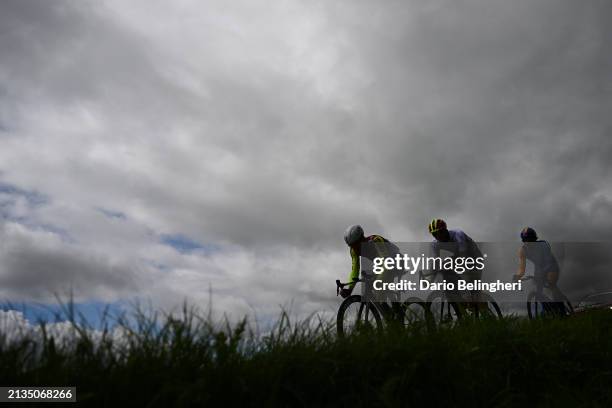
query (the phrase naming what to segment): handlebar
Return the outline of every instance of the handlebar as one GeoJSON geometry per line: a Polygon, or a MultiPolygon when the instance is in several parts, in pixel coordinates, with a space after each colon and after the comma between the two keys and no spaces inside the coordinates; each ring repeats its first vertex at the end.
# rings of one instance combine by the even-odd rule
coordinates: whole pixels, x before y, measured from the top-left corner
{"type": "Polygon", "coordinates": [[[336,280],[337,297],[339,294],[341,289],[342,289],[346,286],[355,284],[362,281],[361,279],[355,278],[354,277],[353,282],[343,283],[342,284],[340,280],[336,280]]]}

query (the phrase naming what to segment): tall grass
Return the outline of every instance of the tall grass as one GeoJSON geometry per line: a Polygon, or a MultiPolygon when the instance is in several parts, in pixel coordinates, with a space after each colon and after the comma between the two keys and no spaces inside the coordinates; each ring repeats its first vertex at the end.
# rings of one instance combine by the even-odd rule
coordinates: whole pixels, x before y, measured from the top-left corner
{"type": "Polygon", "coordinates": [[[333,323],[313,318],[293,322],[287,313],[282,313],[273,329],[263,335],[253,328],[246,319],[234,324],[212,321],[210,315],[185,306],[179,314],[169,315],[136,311],[129,316],[118,316],[115,327],[108,325],[97,332],[73,318],[74,336],[72,341],[58,341],[42,327],[40,339],[24,337],[17,341],[0,341],[0,381],[2,385],[41,386],[77,386],[77,400],[83,405],[151,407],[189,406],[412,406],[610,406],[612,402],[612,313],[592,313],[559,320],[531,321],[515,318],[463,324],[430,332],[417,327],[354,335],[344,339],[337,339],[333,323]]]}

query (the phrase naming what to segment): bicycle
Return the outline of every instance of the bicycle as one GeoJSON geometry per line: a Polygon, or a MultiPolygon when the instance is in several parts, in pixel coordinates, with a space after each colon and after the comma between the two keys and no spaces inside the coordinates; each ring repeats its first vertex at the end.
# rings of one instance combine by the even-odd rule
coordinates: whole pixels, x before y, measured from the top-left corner
{"type": "MultiPolygon", "coordinates": [[[[414,326],[426,321],[427,315],[426,305],[422,300],[416,297],[411,297],[403,302],[391,302],[391,306],[388,302],[379,302],[368,300],[364,300],[361,295],[351,295],[344,300],[338,309],[337,318],[337,331],[339,338],[355,332],[372,331],[381,332],[385,326],[399,325],[405,328],[414,326]]],[[[369,283],[369,279],[356,279],[352,282],[346,283],[341,283],[340,280],[336,280],[337,296],[343,288],[360,282],[369,283]]]]}
{"type": "MultiPolygon", "coordinates": [[[[528,312],[529,319],[535,319],[539,317],[564,317],[574,313],[574,309],[572,303],[564,294],[559,291],[560,301],[554,301],[542,293],[538,296],[538,292],[534,289],[528,294],[526,303],[528,312]]],[[[535,276],[526,276],[521,279],[524,281],[535,281],[535,276]]],[[[546,282],[543,287],[550,289],[550,285],[546,282]]]]}
{"type": "MultiPolygon", "coordinates": [[[[475,292],[469,291],[463,292],[455,291],[435,290],[430,293],[425,302],[428,309],[429,318],[436,326],[445,325],[451,325],[461,320],[468,318],[480,319],[493,318],[501,319],[503,315],[499,306],[491,295],[482,291],[475,292]]],[[[424,276],[423,271],[418,272],[421,280],[424,276]]],[[[436,272],[428,275],[433,276],[436,272]]]]}

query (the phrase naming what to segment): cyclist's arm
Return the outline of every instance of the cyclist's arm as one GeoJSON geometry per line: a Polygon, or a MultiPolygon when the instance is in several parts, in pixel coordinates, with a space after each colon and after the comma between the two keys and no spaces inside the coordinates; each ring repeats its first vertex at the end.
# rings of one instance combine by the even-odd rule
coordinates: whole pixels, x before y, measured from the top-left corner
{"type": "MultiPolygon", "coordinates": [[[[348,280],[348,282],[353,282],[354,280],[359,278],[360,272],[360,257],[351,247],[350,252],[352,263],[352,267],[348,280]]],[[[348,289],[352,290],[356,284],[355,283],[347,287],[350,288],[348,289]]]]}
{"type": "Polygon", "coordinates": [[[526,257],[525,250],[523,246],[522,245],[518,252],[519,262],[519,267],[516,276],[519,280],[520,279],[524,276],[526,269],[526,257]]]}

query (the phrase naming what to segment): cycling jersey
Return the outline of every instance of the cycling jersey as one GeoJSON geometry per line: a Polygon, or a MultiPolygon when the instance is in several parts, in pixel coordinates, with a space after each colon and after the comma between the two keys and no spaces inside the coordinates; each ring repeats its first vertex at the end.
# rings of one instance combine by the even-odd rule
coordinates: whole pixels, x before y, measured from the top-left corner
{"type": "Polygon", "coordinates": [[[390,241],[379,235],[372,235],[364,238],[366,243],[382,244],[380,245],[375,245],[376,253],[362,253],[361,248],[361,243],[357,251],[356,249],[350,248],[350,253],[352,261],[352,269],[347,282],[353,282],[354,279],[358,279],[361,271],[360,256],[363,256],[371,260],[375,257],[385,257],[390,256],[387,252],[386,247],[390,245],[390,241]]]}
{"type": "Polygon", "coordinates": [[[534,278],[537,280],[543,280],[548,273],[552,272],[559,273],[559,266],[555,257],[552,252],[552,248],[548,242],[544,240],[539,240],[534,242],[526,242],[523,244],[523,248],[526,259],[532,262],[534,266],[534,278]]]}
{"type": "Polygon", "coordinates": [[[525,271],[525,261],[528,260],[534,264],[534,279],[536,294],[542,295],[544,287],[547,282],[551,289],[553,300],[558,300],[564,297],[556,285],[559,277],[559,266],[549,243],[543,240],[538,240],[531,242],[524,242],[519,251],[519,257],[520,263],[519,276],[523,275],[525,271]]]}
{"type": "MultiPolygon", "coordinates": [[[[467,235],[464,231],[457,229],[448,230],[450,241],[446,242],[435,240],[432,243],[432,251],[434,256],[440,257],[440,250],[450,251],[453,257],[467,257],[478,258],[483,256],[479,248],[472,238],[467,235]]],[[[467,271],[462,275],[464,279],[472,281],[471,280],[481,279],[482,275],[482,270],[473,269],[475,270],[467,271]]],[[[459,278],[459,275],[445,271],[437,271],[443,273],[443,276],[450,281],[453,281],[459,278]]]]}
{"type": "Polygon", "coordinates": [[[448,250],[453,253],[453,256],[461,256],[477,258],[482,256],[482,254],[476,243],[464,231],[457,229],[448,230],[450,238],[450,243],[434,240],[432,243],[432,249],[435,256],[440,256],[440,249],[448,250]]]}

